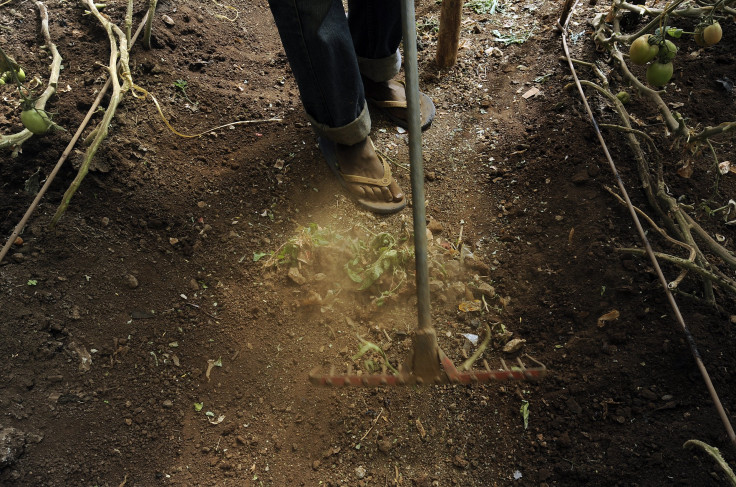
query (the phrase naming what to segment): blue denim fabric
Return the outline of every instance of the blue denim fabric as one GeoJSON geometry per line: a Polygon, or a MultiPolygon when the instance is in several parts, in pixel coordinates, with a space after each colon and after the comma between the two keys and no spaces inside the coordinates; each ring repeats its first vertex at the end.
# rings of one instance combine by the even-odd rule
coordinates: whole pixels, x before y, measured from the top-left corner
{"type": "Polygon", "coordinates": [[[347,18],[340,0],[268,0],[289,62],[299,88],[304,107],[317,133],[339,143],[354,144],[364,139],[370,131],[370,118],[366,104],[361,74],[375,81],[386,81],[396,75],[400,68],[399,44],[401,40],[401,13],[399,0],[349,0],[347,18]]]}

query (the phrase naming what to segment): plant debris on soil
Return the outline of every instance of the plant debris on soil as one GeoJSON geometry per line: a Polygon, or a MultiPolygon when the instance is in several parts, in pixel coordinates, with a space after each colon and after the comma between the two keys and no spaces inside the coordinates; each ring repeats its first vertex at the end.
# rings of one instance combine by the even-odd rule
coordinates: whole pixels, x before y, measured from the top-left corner
{"type": "MultiPolygon", "coordinates": [[[[682,446],[691,439],[717,448],[733,467],[736,456],[649,262],[614,249],[641,246],[628,213],[602,186],[615,183],[578,95],[564,88],[572,80],[561,50],[558,2],[474,1],[464,7],[458,63],[443,71],[434,64],[440,4],[427,0],[416,2],[421,87],[437,104],[437,118],[423,137],[430,257],[431,312],[441,348],[459,365],[491,337],[481,357],[492,367],[529,355],[545,364],[551,373],[540,382],[501,382],[473,387],[450,386],[364,389],[320,389],[308,383],[313,368],[374,372],[406,361],[417,320],[410,208],[387,218],[361,211],[347,198],[321,158],[266,1],[159,2],[153,25],[152,48],[131,47],[130,68],[135,83],[156,96],[173,128],[195,134],[238,120],[282,119],[276,122],[235,125],[189,139],[170,132],[150,99],[125,96],[87,176],[55,229],[48,226],[82,159],[83,146],[74,150],[0,267],[0,351],[6,362],[0,378],[0,484],[6,486],[388,485],[417,486],[725,485],[726,477],[711,457],[682,446]]],[[[106,81],[109,46],[106,32],[75,1],[48,3],[50,34],[64,60],[56,93],[45,106],[62,130],[30,138],[14,158],[5,150],[0,158],[0,234],[9,238],[106,81]]],[[[736,119],[733,97],[722,80],[736,80],[733,52],[736,28],[724,20],[722,42],[706,51],[683,40],[668,100],[697,124],[736,119]]],[[[698,282],[682,282],[678,301],[727,413],[735,412],[736,312],[732,299],[720,299],[718,310],[695,298],[698,282]]],[[[24,69],[27,79],[46,80],[51,56],[42,45],[35,4],[14,0],[0,5],[0,46],[24,69]]],[[[733,250],[734,228],[697,203],[712,198],[717,169],[702,166],[688,178],[671,177],[670,193],[693,205],[701,224],[733,250]]],[[[409,191],[408,135],[374,112],[372,139],[392,162],[399,185],[409,191]]],[[[569,27],[574,57],[603,64],[592,40],[591,19],[611,6],[578,6],[569,27]]],[[[623,134],[605,133],[620,173],[638,207],[647,207],[623,134]]],[[[16,88],[0,85],[0,134],[21,130],[16,88]]],[[[666,171],[676,174],[676,161],[653,107],[632,93],[649,125],[660,131],[666,171]]],[[[735,174],[727,172],[717,179],[719,195],[734,198],[735,174]]],[[[122,26],[126,2],[109,2],[103,12],[122,26]]],[[[722,138],[718,151],[732,161],[734,139],[722,138]]],[[[144,15],[149,2],[135,2],[134,26],[144,15]]],[[[598,115],[611,114],[605,103],[590,96],[598,115]]],[[[96,112],[83,140],[102,116],[96,112]]]]}

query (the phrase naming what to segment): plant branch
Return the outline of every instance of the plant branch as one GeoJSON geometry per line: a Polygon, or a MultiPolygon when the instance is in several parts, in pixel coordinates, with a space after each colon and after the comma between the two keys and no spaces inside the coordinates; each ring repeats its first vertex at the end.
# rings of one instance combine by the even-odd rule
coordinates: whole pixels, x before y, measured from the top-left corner
{"type": "Polygon", "coordinates": [[[461,365],[457,370],[464,371],[469,370],[472,366],[487,348],[492,336],[491,330],[488,324],[484,322],[486,330],[486,335],[483,341],[475,352],[465,361],[461,365]]]}
{"type": "MultiPolygon", "coordinates": [[[[637,207],[633,206],[634,210],[649,223],[652,228],[653,228],[668,241],[675,245],[683,247],[689,251],[688,262],[694,262],[697,254],[696,249],[692,246],[671,237],[667,234],[665,230],[658,226],[647,214],[637,207]]],[[[687,270],[683,270],[676,279],[668,283],[668,287],[671,289],[675,289],[687,274],[687,270]]],[[[604,185],[604,189],[612,195],[621,203],[625,206],[627,204],[622,197],[616,193],[608,186],[604,185]]]]}
{"type": "Polygon", "coordinates": [[[718,448],[709,445],[699,440],[689,440],[683,444],[683,448],[691,448],[698,447],[715,460],[718,465],[725,473],[732,487],[736,487],[736,475],[721,454],[718,448]]]}
{"type": "MultiPolygon", "coordinates": [[[[35,108],[38,110],[44,110],[47,102],[56,92],[60,72],[61,68],[62,58],[57,49],[56,45],[52,42],[49,30],[48,12],[46,6],[41,1],[34,2],[39,10],[41,25],[41,31],[46,45],[49,49],[52,55],[52,61],[50,67],[51,71],[46,89],[44,91],[35,102],[35,108]]],[[[24,128],[22,131],[8,136],[0,135],[0,149],[8,148],[12,148],[12,156],[15,157],[20,150],[20,146],[33,135],[29,130],[24,128]]]]}
{"type": "Polygon", "coordinates": [[[99,147],[108,134],[109,125],[122,98],[122,94],[130,88],[129,81],[130,77],[127,39],[125,33],[118,27],[101,15],[92,0],[86,0],[88,9],[102,25],[108,34],[110,46],[110,53],[109,64],[107,68],[111,79],[112,92],[108,106],[99,125],[96,129],[96,136],[87,149],[77,175],[65,193],[61,203],[52,219],[51,226],[54,227],[66,210],[71,200],[87,173],[92,160],[99,147]],[[123,86],[119,82],[117,66],[119,57],[120,63],[120,69],[123,74],[123,86]]]}
{"type": "Polygon", "coordinates": [[[149,0],[149,13],[147,22],[145,27],[143,40],[143,44],[146,49],[151,50],[151,36],[152,24],[154,16],[157,3],[157,0],[149,0]]]}
{"type": "MultiPolygon", "coordinates": [[[[677,266],[697,274],[702,278],[706,279],[720,285],[732,294],[736,294],[736,281],[716,274],[705,269],[696,263],[682,258],[659,252],[654,252],[654,255],[658,258],[676,265],[677,266]]],[[[633,248],[617,248],[616,251],[626,253],[642,256],[647,256],[645,249],[633,248]]]]}
{"type": "Polygon", "coordinates": [[[619,131],[638,135],[642,137],[649,143],[651,148],[656,151],[657,149],[652,138],[644,132],[640,130],[629,127],[622,126],[613,124],[599,124],[599,127],[603,128],[607,128],[619,131]]]}

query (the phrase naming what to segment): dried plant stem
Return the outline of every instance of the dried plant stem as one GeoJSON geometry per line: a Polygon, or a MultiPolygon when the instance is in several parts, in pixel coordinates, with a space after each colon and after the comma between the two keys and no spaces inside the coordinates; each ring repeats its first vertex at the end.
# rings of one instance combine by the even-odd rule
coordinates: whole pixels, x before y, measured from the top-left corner
{"type": "MultiPolygon", "coordinates": [[[[730,292],[736,294],[736,281],[707,270],[696,263],[682,258],[659,252],[654,252],[655,256],[660,259],[674,264],[682,268],[697,274],[702,278],[709,280],[721,286],[730,292]]],[[[646,256],[645,250],[637,248],[620,248],[616,251],[630,253],[635,255],[646,256]]]]}
{"type": "Polygon", "coordinates": [[[638,135],[646,140],[650,144],[650,148],[656,151],[656,146],[653,140],[649,135],[644,132],[640,130],[629,127],[625,127],[620,125],[610,124],[599,124],[599,127],[611,129],[627,133],[638,135]]]}
{"type": "MultiPolygon", "coordinates": [[[[659,233],[667,240],[673,244],[687,249],[689,253],[688,262],[694,262],[697,255],[696,249],[692,246],[671,237],[667,234],[665,230],[658,226],[647,214],[634,205],[634,210],[643,218],[659,233]]],[[[675,280],[671,281],[667,286],[671,289],[675,289],[687,274],[687,270],[685,268],[678,276],[675,280]]],[[[604,189],[614,196],[618,201],[624,205],[626,205],[625,200],[610,188],[604,185],[604,189]]]]}
{"type": "MultiPolygon", "coordinates": [[[[125,25],[124,23],[125,28],[126,40],[129,46],[131,45],[132,20],[133,6],[133,2],[128,0],[125,19],[125,25]]],[[[150,14],[149,17],[150,19],[150,14]]]]}
{"type": "Polygon", "coordinates": [[[92,160],[101,143],[107,136],[109,127],[124,93],[130,89],[130,82],[128,48],[126,35],[122,30],[100,14],[92,0],[86,0],[87,7],[107,31],[110,45],[110,55],[109,64],[107,68],[110,76],[112,91],[110,101],[101,121],[95,130],[96,134],[86,151],[81,165],[77,175],[65,193],[62,200],[51,222],[51,227],[55,226],[66,210],[71,200],[87,173],[92,160]],[[123,85],[120,84],[117,66],[118,58],[120,62],[120,69],[123,74],[123,85]]]}
{"type": "Polygon", "coordinates": [[[157,4],[157,0],[149,0],[149,13],[147,22],[145,27],[143,40],[143,44],[146,49],[151,49],[151,38],[152,24],[157,4]]]}
{"type": "MultiPolygon", "coordinates": [[[[52,41],[50,36],[49,27],[48,14],[46,6],[41,1],[34,2],[39,10],[41,25],[41,30],[45,43],[52,55],[52,61],[50,67],[51,71],[46,89],[44,91],[36,101],[35,108],[39,110],[45,109],[46,104],[50,97],[56,93],[57,85],[61,67],[62,58],[58,51],[56,46],[52,41]]],[[[22,144],[33,135],[29,130],[24,129],[16,134],[8,135],[0,135],[0,149],[8,148],[12,148],[12,156],[16,157],[22,144]]]]}
{"type": "Polygon", "coordinates": [[[683,446],[683,448],[691,448],[698,447],[713,458],[726,475],[732,487],[736,487],[736,475],[721,454],[718,448],[709,445],[699,440],[688,440],[683,446]]]}
{"type": "Polygon", "coordinates": [[[736,120],[731,122],[724,122],[714,127],[707,127],[697,134],[690,137],[689,142],[696,142],[709,139],[710,138],[717,135],[735,130],[736,130],[736,120]]]}
{"type": "Polygon", "coordinates": [[[463,371],[470,370],[473,365],[483,353],[486,350],[491,338],[492,334],[489,325],[485,322],[486,335],[483,341],[478,348],[457,370],[463,371]]]}

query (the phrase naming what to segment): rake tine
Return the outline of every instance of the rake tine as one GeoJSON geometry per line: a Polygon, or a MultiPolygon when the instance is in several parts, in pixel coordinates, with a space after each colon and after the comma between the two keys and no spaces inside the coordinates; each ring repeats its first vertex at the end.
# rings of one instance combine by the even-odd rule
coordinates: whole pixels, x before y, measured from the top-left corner
{"type": "Polygon", "coordinates": [[[409,375],[405,373],[405,370],[403,364],[399,364],[397,368],[398,372],[397,379],[397,384],[400,385],[406,385],[406,376],[409,375]]]}
{"type": "Polygon", "coordinates": [[[547,369],[545,365],[531,356],[527,354],[525,354],[525,358],[526,357],[532,361],[543,370],[546,371],[547,369]]]}
{"type": "Polygon", "coordinates": [[[524,364],[521,359],[522,358],[517,357],[517,362],[522,373],[524,377],[528,379],[532,377],[532,374],[528,372],[524,364]]]}
{"type": "Polygon", "coordinates": [[[343,387],[354,386],[392,386],[414,384],[419,386],[444,384],[465,385],[485,384],[497,380],[525,380],[538,379],[546,375],[547,369],[545,365],[530,355],[524,355],[536,366],[528,369],[521,357],[516,357],[516,363],[512,368],[501,358],[501,369],[492,369],[486,360],[482,359],[483,369],[468,370],[462,372],[457,369],[452,361],[438,348],[438,356],[442,369],[441,374],[423,377],[413,371],[411,366],[399,365],[395,372],[388,371],[388,364],[381,364],[381,373],[367,374],[360,369],[355,370],[352,364],[347,364],[347,373],[343,375],[335,375],[335,366],[331,366],[328,376],[317,373],[319,368],[314,369],[309,373],[310,381],[316,385],[343,387]]]}

